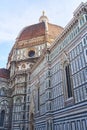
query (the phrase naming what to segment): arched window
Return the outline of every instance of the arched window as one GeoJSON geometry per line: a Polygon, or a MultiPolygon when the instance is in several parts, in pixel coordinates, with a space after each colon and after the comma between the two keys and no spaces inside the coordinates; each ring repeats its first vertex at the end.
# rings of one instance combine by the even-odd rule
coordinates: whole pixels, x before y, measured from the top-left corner
{"type": "Polygon", "coordinates": [[[21,104],[21,98],[17,98],[16,100],[16,104],[19,104],[17,105],[21,104]]]}
{"type": "Polygon", "coordinates": [[[26,128],[23,126],[22,129],[23,130],[26,128]]]}
{"type": "Polygon", "coordinates": [[[30,124],[30,130],[34,130],[34,115],[35,114],[31,113],[30,118],[31,123],[30,124]]]}
{"type": "Polygon", "coordinates": [[[5,90],[6,92],[5,88],[1,88],[0,91],[0,95],[3,96],[5,95],[5,90]]]}
{"type": "Polygon", "coordinates": [[[38,93],[37,97],[38,95],[38,101],[37,99],[38,103],[38,112],[40,108],[40,97],[39,99],[40,93],[40,89],[38,87],[38,91],[37,89],[38,93]]]}
{"type": "Polygon", "coordinates": [[[5,112],[5,110],[2,110],[0,116],[0,126],[3,126],[4,124],[5,112]]]}
{"type": "Polygon", "coordinates": [[[71,76],[70,65],[68,63],[65,67],[65,72],[66,80],[67,92],[68,98],[72,97],[72,89],[71,80],[71,76]]]}

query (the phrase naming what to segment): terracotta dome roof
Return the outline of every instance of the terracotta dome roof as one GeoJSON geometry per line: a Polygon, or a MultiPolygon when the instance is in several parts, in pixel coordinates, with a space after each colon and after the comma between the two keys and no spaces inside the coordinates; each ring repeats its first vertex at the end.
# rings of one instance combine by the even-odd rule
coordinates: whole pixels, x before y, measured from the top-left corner
{"type": "Polygon", "coordinates": [[[9,70],[2,68],[0,70],[0,78],[10,79],[8,78],[10,78],[10,74],[9,70]]]}
{"type": "Polygon", "coordinates": [[[35,24],[24,28],[21,32],[18,38],[18,41],[26,40],[31,39],[36,37],[45,35],[45,23],[43,22],[41,23],[35,24]]]}
{"type": "Polygon", "coordinates": [[[53,38],[55,39],[63,30],[63,27],[49,23],[48,22],[48,27],[49,35],[53,38]]]}
{"type": "MultiPolygon", "coordinates": [[[[17,41],[29,40],[30,39],[42,36],[44,36],[46,31],[46,27],[45,22],[40,22],[40,23],[25,27],[21,32],[17,39],[17,41]]],[[[61,31],[64,29],[61,27],[53,24],[47,23],[48,27],[48,31],[50,36],[53,36],[54,39],[55,37],[56,36],[61,33],[61,31]]]]}

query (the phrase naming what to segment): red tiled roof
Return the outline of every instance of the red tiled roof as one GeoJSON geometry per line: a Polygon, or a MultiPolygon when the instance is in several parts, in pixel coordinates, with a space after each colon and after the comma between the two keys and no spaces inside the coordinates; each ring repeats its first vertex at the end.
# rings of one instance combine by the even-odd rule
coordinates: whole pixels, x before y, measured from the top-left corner
{"type": "Polygon", "coordinates": [[[24,28],[20,35],[19,34],[18,41],[19,41],[31,39],[39,36],[43,36],[45,33],[45,23],[43,22],[41,23],[35,24],[24,28]]]}
{"type": "MultiPolygon", "coordinates": [[[[38,37],[43,36],[45,35],[46,27],[45,26],[45,22],[40,22],[40,23],[29,26],[24,28],[21,32],[18,38],[18,41],[27,40],[38,37]]],[[[53,37],[54,38],[62,32],[63,28],[59,26],[52,24],[48,23],[48,29],[49,35],[53,37]]]]}
{"type": "Polygon", "coordinates": [[[10,78],[10,74],[9,70],[2,68],[0,70],[0,78],[10,79],[8,78],[10,78]]]}
{"type": "Polygon", "coordinates": [[[51,36],[55,39],[63,30],[64,29],[60,26],[49,23],[48,22],[48,27],[49,35],[51,36]]]}

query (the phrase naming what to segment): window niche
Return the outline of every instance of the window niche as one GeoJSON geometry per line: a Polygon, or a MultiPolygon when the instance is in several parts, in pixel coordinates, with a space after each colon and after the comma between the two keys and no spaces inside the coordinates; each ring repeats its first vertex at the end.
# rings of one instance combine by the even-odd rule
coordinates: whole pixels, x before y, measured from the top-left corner
{"type": "Polygon", "coordinates": [[[5,110],[2,110],[0,114],[0,126],[2,127],[4,124],[5,112],[5,110]]]}
{"type": "Polygon", "coordinates": [[[0,91],[0,96],[2,96],[6,95],[6,91],[5,88],[1,88],[0,91]]]}
{"type": "Polygon", "coordinates": [[[19,96],[16,100],[16,104],[19,105],[21,104],[21,98],[19,96]]]}
{"type": "Polygon", "coordinates": [[[66,98],[65,105],[72,105],[74,102],[73,96],[72,83],[71,72],[71,68],[69,62],[66,62],[64,65],[64,77],[65,91],[65,96],[66,98]]]}
{"type": "Polygon", "coordinates": [[[87,19],[87,17],[84,13],[84,15],[81,15],[79,18],[79,27],[81,28],[85,23],[87,19]]]}
{"type": "Polygon", "coordinates": [[[47,78],[46,84],[46,88],[51,88],[51,82],[50,78],[47,78]]]}
{"type": "Polygon", "coordinates": [[[71,80],[71,76],[70,72],[71,74],[70,69],[70,65],[68,63],[65,67],[65,71],[66,81],[67,90],[67,94],[68,98],[72,97],[72,90],[71,80]]]}
{"type": "Polygon", "coordinates": [[[53,130],[53,121],[54,120],[51,119],[47,120],[47,125],[46,123],[47,130],[53,130]]]}
{"type": "Polygon", "coordinates": [[[38,97],[37,101],[38,103],[37,108],[39,112],[40,109],[40,97],[39,99],[40,93],[40,88],[38,86],[37,93],[37,99],[38,97]]]}
{"type": "Polygon", "coordinates": [[[39,83],[35,86],[37,87],[35,93],[35,98],[36,96],[35,101],[36,108],[36,112],[37,114],[40,110],[40,90],[39,83]]]}

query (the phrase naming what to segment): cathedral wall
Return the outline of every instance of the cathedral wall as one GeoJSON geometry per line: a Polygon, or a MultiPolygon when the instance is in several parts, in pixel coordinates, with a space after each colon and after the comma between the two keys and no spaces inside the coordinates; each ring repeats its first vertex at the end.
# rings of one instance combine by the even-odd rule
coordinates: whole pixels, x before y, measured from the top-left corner
{"type": "MultiPolygon", "coordinates": [[[[37,37],[34,39],[30,40],[30,47],[28,41],[26,41],[24,46],[24,41],[16,41],[17,43],[13,48],[10,55],[8,63],[10,71],[10,79],[8,80],[4,78],[0,78],[0,116],[0,129],[6,128],[6,130],[45,130],[87,130],[87,5],[83,4],[74,14],[73,18],[70,22],[65,28],[62,34],[59,36],[57,38],[49,49],[45,47],[47,45],[46,41],[41,42],[40,43],[41,39],[37,37]],[[4,119],[4,114],[6,118],[4,119]],[[3,120],[5,121],[3,125],[3,120]],[[41,50],[46,49],[43,51],[41,50]]],[[[39,29],[39,23],[38,26],[39,29]]]]}
{"type": "Polygon", "coordinates": [[[12,109],[11,110],[12,104],[12,100],[11,100],[9,87],[8,80],[4,78],[0,78],[0,129],[1,129],[5,130],[3,129],[9,130],[11,126],[11,114],[13,113],[10,113],[12,109]]]}
{"type": "Polygon", "coordinates": [[[35,96],[34,100],[38,106],[34,106],[35,111],[35,129],[38,130],[78,130],[86,130],[87,126],[87,114],[83,114],[86,113],[87,105],[86,100],[87,102],[87,53],[86,55],[87,49],[87,15],[82,15],[70,29],[66,34],[60,41],[56,42],[56,45],[51,50],[50,54],[46,54],[44,58],[48,57],[45,64],[44,62],[39,65],[32,74],[32,80],[34,82],[33,89],[40,88],[35,91],[35,96]],[[81,18],[85,20],[83,22],[81,25],[81,18]],[[40,73],[41,77],[39,77],[39,73],[43,71],[43,74],[41,74],[40,73]],[[38,79],[40,79],[39,80],[35,86],[35,83],[38,79]],[[42,66],[46,67],[43,69],[42,66]],[[38,92],[40,90],[39,94],[38,96],[38,92]],[[41,80],[42,82],[39,81],[41,80]]]}

